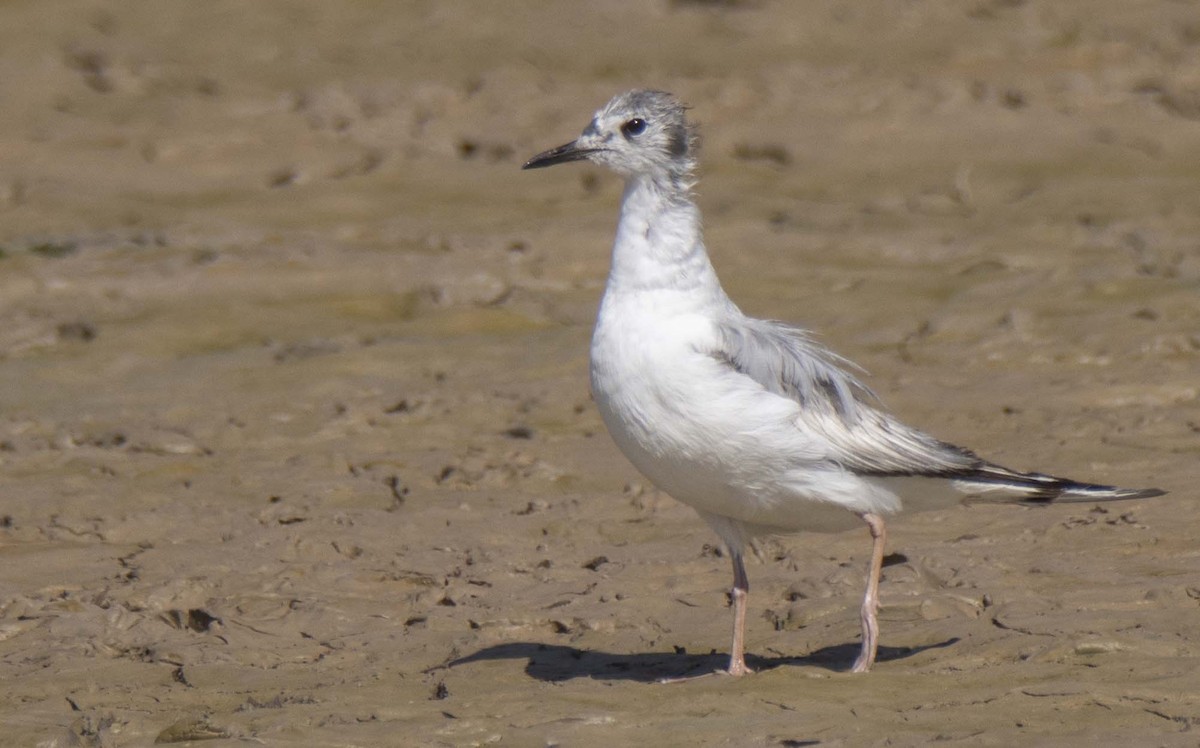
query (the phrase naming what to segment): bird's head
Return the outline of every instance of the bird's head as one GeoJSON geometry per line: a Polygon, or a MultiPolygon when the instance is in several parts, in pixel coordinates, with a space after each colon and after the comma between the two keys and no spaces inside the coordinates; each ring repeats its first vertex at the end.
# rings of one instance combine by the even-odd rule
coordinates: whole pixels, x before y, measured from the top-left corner
{"type": "Polygon", "coordinates": [[[696,138],[694,130],[685,117],[686,107],[669,93],[650,90],[635,90],[618,95],[596,113],[593,119],[576,140],[532,157],[522,168],[527,169],[541,168],[571,161],[586,160],[605,166],[627,178],[644,176],[677,184],[687,182],[695,165],[696,138]]]}

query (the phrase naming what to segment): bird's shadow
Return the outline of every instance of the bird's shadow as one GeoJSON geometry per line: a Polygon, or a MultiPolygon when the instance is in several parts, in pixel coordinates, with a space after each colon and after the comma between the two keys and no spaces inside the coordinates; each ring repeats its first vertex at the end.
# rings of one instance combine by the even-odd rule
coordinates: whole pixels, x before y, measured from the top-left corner
{"type": "MultiPolygon", "coordinates": [[[[651,682],[694,676],[724,669],[728,663],[728,656],[717,653],[699,655],[682,652],[665,652],[622,654],[580,649],[569,646],[529,642],[512,642],[486,647],[476,652],[450,661],[441,667],[450,668],[486,660],[527,659],[526,673],[536,679],[549,682],[560,682],[578,678],[651,682]]],[[[750,668],[759,672],[787,665],[814,666],[837,671],[847,671],[859,650],[857,643],[825,647],[803,656],[764,657],[747,653],[746,662],[750,668]]],[[[938,643],[913,647],[878,647],[877,661],[882,662],[902,659],[930,650],[948,647],[960,640],[955,637],[938,643]]]]}

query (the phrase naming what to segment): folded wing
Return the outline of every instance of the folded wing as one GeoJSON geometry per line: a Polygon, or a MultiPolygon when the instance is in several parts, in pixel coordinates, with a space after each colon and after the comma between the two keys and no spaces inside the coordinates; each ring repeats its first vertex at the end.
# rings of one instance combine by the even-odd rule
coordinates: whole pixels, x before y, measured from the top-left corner
{"type": "Polygon", "coordinates": [[[801,406],[797,426],[827,443],[829,461],[864,477],[920,477],[949,479],[960,491],[1001,501],[1035,503],[1146,498],[1164,493],[1157,489],[1127,489],[1084,483],[1037,473],[1022,473],[985,461],[971,451],[936,439],[904,424],[882,409],[873,393],[847,370],[854,365],[814,342],[805,331],[777,322],[743,317],[734,324],[718,325],[718,348],[710,353],[714,358],[757,383],[768,392],[791,399],[801,406]]]}

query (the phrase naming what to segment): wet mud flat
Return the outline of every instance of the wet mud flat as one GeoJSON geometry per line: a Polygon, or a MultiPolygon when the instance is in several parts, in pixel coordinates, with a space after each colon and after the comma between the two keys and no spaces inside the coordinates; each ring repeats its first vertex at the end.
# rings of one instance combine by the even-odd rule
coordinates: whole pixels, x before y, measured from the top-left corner
{"type": "Polygon", "coordinates": [[[774,2],[605,4],[569,11],[554,3],[512,3],[504,14],[457,2],[403,5],[7,3],[0,7],[0,140],[0,724],[11,745],[767,745],[1194,745],[1200,710],[1196,623],[1200,597],[1200,517],[1193,485],[1200,427],[1200,192],[1193,167],[1200,150],[1200,38],[1183,5],[1033,2],[875,9],[836,3],[799,7],[774,2]],[[596,170],[519,173],[523,158],[571,138],[614,92],[640,84],[668,88],[692,104],[704,138],[699,195],[714,261],[731,294],[749,313],[799,322],[870,372],[869,383],[905,420],[1011,466],[1172,492],[1152,502],[1025,509],[977,505],[895,520],[882,589],[880,664],[866,677],[844,673],[857,648],[857,609],[869,546],[865,532],[781,538],[750,566],[749,676],[659,686],[656,679],[719,667],[728,636],[728,560],[692,512],[646,485],[609,442],[587,393],[587,338],[605,274],[620,184],[596,170]]]}

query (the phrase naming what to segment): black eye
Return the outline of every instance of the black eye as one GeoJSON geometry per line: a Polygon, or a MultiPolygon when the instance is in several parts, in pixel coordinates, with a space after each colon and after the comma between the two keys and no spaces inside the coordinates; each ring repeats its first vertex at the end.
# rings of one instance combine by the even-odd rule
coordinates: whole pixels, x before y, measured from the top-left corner
{"type": "Polygon", "coordinates": [[[621,125],[621,133],[628,139],[639,135],[644,132],[647,126],[646,121],[640,118],[634,118],[621,125]]]}

